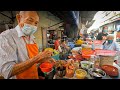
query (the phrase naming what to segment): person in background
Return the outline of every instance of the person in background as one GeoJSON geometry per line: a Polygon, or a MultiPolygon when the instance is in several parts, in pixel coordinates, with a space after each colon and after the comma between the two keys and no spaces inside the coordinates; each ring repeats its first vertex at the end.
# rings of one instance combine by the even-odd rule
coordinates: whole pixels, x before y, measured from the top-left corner
{"type": "Polygon", "coordinates": [[[68,39],[64,40],[66,41],[66,45],[68,46],[68,39]]]}
{"type": "Polygon", "coordinates": [[[99,33],[96,39],[98,40],[102,40],[103,38],[103,36],[107,36],[108,35],[107,31],[108,33],[108,27],[103,27],[103,29],[101,33],[99,33]]]}
{"type": "Polygon", "coordinates": [[[86,33],[85,35],[84,33],[82,37],[85,42],[87,37],[88,39],[88,34],[86,33]]]}
{"type": "Polygon", "coordinates": [[[18,23],[18,24],[15,28],[11,29],[5,31],[0,34],[0,73],[4,78],[5,79],[39,79],[37,68],[38,68],[37,65],[39,63],[41,63],[48,60],[49,59],[50,61],[51,53],[53,53],[49,51],[45,51],[40,53],[39,52],[36,42],[34,41],[34,37],[33,35],[37,30],[38,25],[39,21],[39,17],[37,12],[35,11],[20,11],[20,13],[16,15],[16,16],[18,23]]]}
{"type": "Polygon", "coordinates": [[[53,39],[54,36],[54,32],[52,30],[50,33],[49,39],[53,39]]]}
{"type": "Polygon", "coordinates": [[[77,39],[80,39],[81,38],[80,33],[79,33],[77,37],[77,39]]]}
{"type": "Polygon", "coordinates": [[[62,36],[62,40],[66,40],[67,38],[68,37],[64,34],[62,35],[60,36],[62,36]]]}
{"type": "Polygon", "coordinates": [[[94,35],[95,41],[97,38],[98,33],[96,31],[94,35]]]}
{"type": "MultiPolygon", "coordinates": [[[[62,40],[61,43],[61,48],[64,48],[65,50],[69,51],[70,49],[70,47],[68,47],[65,40],[62,40]]],[[[63,50],[63,49],[62,49],[62,50],[63,50]]]]}
{"type": "Polygon", "coordinates": [[[60,44],[62,51],[60,54],[60,59],[63,60],[67,59],[68,54],[70,51],[70,46],[69,48],[66,44],[66,42],[67,41],[63,40],[61,42],[61,46],[60,44]]]}
{"type": "MultiPolygon", "coordinates": [[[[120,51],[120,45],[115,41],[114,40],[114,35],[110,34],[107,36],[107,38],[105,44],[103,45],[103,49],[107,50],[111,50],[118,51],[117,53],[119,53],[120,51]]],[[[118,63],[118,60],[120,62],[119,60],[119,55],[116,55],[114,59],[115,62],[118,63]]],[[[120,64],[119,62],[119,66],[120,64]]]]}
{"type": "Polygon", "coordinates": [[[93,39],[94,37],[94,31],[91,31],[90,34],[91,37],[89,38],[93,39]]]}
{"type": "Polygon", "coordinates": [[[57,51],[62,52],[62,50],[60,46],[61,37],[57,37],[57,38],[54,43],[55,49],[55,50],[59,50],[57,51]]]}

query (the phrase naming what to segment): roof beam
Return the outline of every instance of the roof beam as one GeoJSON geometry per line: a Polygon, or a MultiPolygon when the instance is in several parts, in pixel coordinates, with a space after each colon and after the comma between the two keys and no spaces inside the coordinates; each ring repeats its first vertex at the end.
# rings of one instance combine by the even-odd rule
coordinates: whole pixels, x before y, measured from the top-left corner
{"type": "Polygon", "coordinates": [[[8,16],[1,12],[0,13],[1,14],[4,16],[10,18],[8,19],[12,19],[12,18],[8,16]]]}
{"type": "Polygon", "coordinates": [[[13,12],[11,11],[10,10],[11,14],[12,18],[11,19],[13,23],[14,21],[13,12]]]}
{"type": "Polygon", "coordinates": [[[60,22],[48,27],[49,28],[57,25],[61,23],[63,23],[63,21],[60,22]]]}

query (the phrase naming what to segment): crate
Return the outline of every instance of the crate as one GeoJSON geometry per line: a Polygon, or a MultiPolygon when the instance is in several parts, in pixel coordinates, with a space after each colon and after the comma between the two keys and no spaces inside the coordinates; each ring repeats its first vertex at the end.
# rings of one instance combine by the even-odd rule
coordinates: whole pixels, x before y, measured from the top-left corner
{"type": "Polygon", "coordinates": [[[100,56],[100,66],[105,65],[112,65],[113,67],[114,57],[115,56],[100,56]]]}

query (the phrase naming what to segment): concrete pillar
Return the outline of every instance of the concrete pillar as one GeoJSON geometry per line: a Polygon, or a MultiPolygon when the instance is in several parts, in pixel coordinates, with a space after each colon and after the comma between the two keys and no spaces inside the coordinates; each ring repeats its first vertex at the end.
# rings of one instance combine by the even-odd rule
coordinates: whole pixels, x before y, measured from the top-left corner
{"type": "Polygon", "coordinates": [[[38,29],[35,33],[34,32],[35,40],[38,46],[40,51],[42,50],[42,33],[40,25],[39,24],[38,29]]]}
{"type": "Polygon", "coordinates": [[[42,36],[43,42],[42,40],[43,48],[44,50],[47,46],[47,29],[43,28],[41,28],[42,30],[42,36]]]}
{"type": "Polygon", "coordinates": [[[114,35],[114,41],[116,41],[117,30],[116,32],[115,30],[114,35]]]}
{"type": "MultiPolygon", "coordinates": [[[[15,17],[14,24],[14,26],[15,28],[18,24],[17,19],[15,17]]],[[[16,11],[15,14],[17,15],[19,12],[20,11],[16,11]]]]}
{"type": "Polygon", "coordinates": [[[60,36],[61,38],[61,31],[59,29],[57,33],[59,34],[57,34],[59,38],[60,36]]]}

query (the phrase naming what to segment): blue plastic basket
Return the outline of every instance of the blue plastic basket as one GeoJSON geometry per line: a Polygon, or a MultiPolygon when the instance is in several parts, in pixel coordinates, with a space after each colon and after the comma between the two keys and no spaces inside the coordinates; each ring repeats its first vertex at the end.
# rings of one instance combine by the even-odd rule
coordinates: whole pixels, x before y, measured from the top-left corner
{"type": "Polygon", "coordinates": [[[59,55],[60,54],[57,54],[51,57],[54,58],[56,60],[60,60],[59,55]]]}
{"type": "Polygon", "coordinates": [[[74,42],[68,42],[68,45],[71,49],[75,47],[75,46],[74,42]]]}

